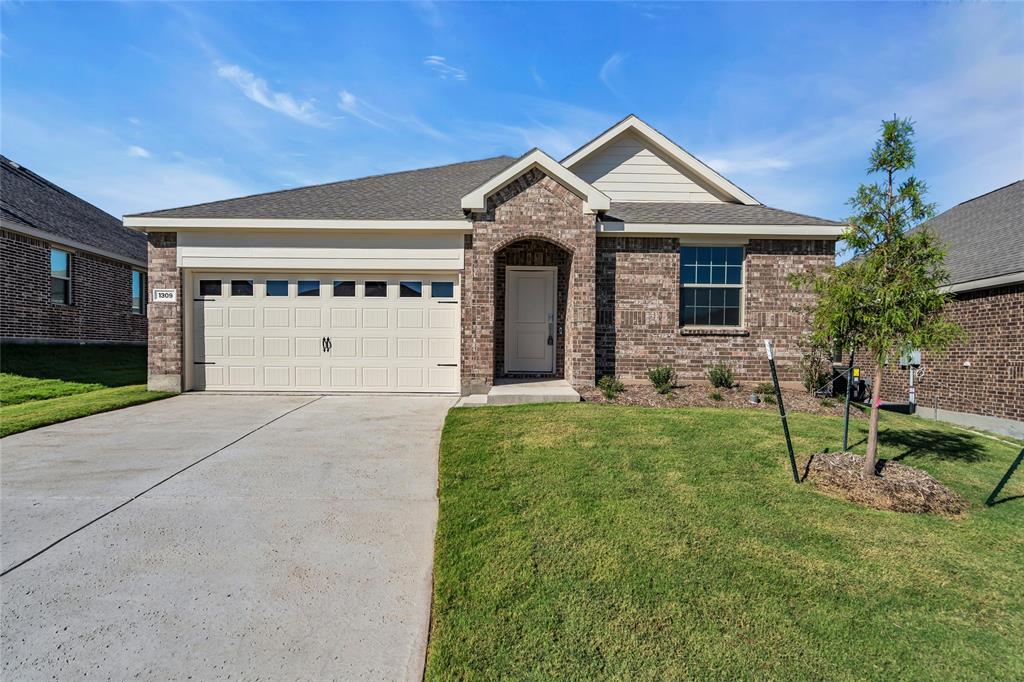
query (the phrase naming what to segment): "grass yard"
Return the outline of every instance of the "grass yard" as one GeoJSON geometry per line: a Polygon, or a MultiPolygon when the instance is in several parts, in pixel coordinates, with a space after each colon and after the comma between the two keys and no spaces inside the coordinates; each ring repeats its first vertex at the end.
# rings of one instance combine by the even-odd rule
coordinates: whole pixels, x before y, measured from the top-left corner
{"type": "Polygon", "coordinates": [[[134,346],[60,345],[31,345],[9,344],[0,349],[0,437],[67,420],[167,397],[172,394],[146,391],[146,348],[134,346]]]}
{"type": "MultiPolygon", "coordinates": [[[[880,454],[926,470],[970,500],[972,507],[962,519],[908,515],[857,507],[792,482],[777,414],[753,409],[657,409],[580,404],[456,409],[448,415],[441,446],[440,515],[436,544],[435,587],[427,678],[440,679],[1024,679],[1024,470],[1017,473],[991,509],[982,504],[1020,448],[945,426],[896,414],[883,414],[880,454]]],[[[842,419],[794,413],[790,418],[798,455],[840,448],[842,419]]],[[[855,451],[863,453],[866,422],[855,420],[851,433],[855,451]]]]}

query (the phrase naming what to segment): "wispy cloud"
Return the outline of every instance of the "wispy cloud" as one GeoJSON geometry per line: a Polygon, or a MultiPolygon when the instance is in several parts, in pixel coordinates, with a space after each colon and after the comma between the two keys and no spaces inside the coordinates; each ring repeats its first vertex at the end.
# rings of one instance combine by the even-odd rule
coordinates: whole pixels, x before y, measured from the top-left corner
{"type": "Polygon", "coordinates": [[[270,88],[266,80],[237,65],[224,63],[217,68],[217,75],[235,85],[246,97],[266,108],[308,125],[324,126],[325,122],[318,112],[313,99],[301,100],[286,92],[275,91],[270,88]]]}
{"type": "Polygon", "coordinates": [[[530,74],[538,88],[542,90],[546,90],[546,83],[545,81],[538,71],[535,66],[531,65],[530,70],[530,74]]]}
{"type": "Polygon", "coordinates": [[[464,69],[453,66],[449,64],[444,56],[434,55],[426,56],[423,63],[430,68],[443,80],[447,80],[464,81],[468,80],[468,75],[464,69]]]}
{"type": "Polygon", "coordinates": [[[148,150],[140,146],[136,145],[131,145],[128,149],[128,155],[132,157],[145,158],[150,158],[151,154],[148,150]]]}
{"type": "Polygon", "coordinates": [[[505,105],[507,109],[521,112],[514,123],[498,123],[482,122],[463,132],[462,136],[478,147],[491,147],[505,151],[519,147],[523,151],[536,146],[555,158],[561,158],[598,134],[614,121],[614,117],[583,107],[545,98],[517,96],[508,100],[505,105]]]}
{"type": "Polygon", "coordinates": [[[390,131],[396,127],[400,127],[427,135],[436,139],[446,141],[450,139],[447,135],[426,123],[414,115],[400,115],[385,111],[348,91],[343,89],[339,93],[338,108],[345,113],[354,118],[378,128],[390,131]]]}
{"type": "Polygon", "coordinates": [[[615,95],[619,97],[619,93],[612,82],[612,80],[617,74],[621,65],[625,60],[627,55],[621,52],[614,52],[603,64],[599,72],[599,78],[606,87],[615,95]]]}

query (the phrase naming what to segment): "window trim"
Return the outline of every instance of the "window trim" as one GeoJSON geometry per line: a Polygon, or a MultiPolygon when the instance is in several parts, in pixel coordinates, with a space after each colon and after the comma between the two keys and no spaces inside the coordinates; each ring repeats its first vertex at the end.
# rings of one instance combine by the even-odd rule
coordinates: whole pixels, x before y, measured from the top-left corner
{"type": "Polygon", "coordinates": [[[680,330],[732,332],[745,331],[746,313],[745,309],[746,299],[745,293],[747,274],[747,244],[703,242],[680,242],[677,251],[677,261],[679,269],[677,278],[679,295],[679,300],[677,325],[680,330]],[[739,284],[714,284],[694,283],[685,286],[682,280],[682,269],[683,265],[682,252],[683,247],[716,247],[741,248],[741,275],[739,284]],[[683,323],[683,311],[682,292],[686,286],[691,288],[722,289],[739,289],[739,316],[737,325],[725,325],[697,324],[687,325],[683,323]]]}
{"type": "Polygon", "coordinates": [[[137,308],[132,301],[131,308],[132,314],[142,316],[146,315],[147,309],[148,288],[147,277],[147,272],[140,269],[134,268],[131,270],[132,282],[132,287],[134,287],[134,278],[137,273],[139,276],[139,307],[137,308]]]}
{"type": "Polygon", "coordinates": [[[73,306],[73,252],[60,248],[50,244],[50,275],[51,285],[49,301],[51,305],[73,306]],[[60,277],[54,275],[52,260],[54,252],[64,253],[67,257],[67,277],[60,277]],[[65,301],[58,302],[53,300],[52,282],[54,279],[67,281],[67,293],[65,301]]]}

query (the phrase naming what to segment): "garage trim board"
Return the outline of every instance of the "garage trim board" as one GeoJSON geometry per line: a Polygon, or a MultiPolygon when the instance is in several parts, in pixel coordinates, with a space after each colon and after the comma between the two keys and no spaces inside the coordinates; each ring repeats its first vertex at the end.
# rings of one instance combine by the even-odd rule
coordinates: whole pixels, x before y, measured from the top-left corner
{"type": "Polygon", "coordinates": [[[460,281],[458,273],[269,273],[191,272],[188,276],[191,388],[198,390],[259,391],[457,393],[460,388],[460,281]]]}

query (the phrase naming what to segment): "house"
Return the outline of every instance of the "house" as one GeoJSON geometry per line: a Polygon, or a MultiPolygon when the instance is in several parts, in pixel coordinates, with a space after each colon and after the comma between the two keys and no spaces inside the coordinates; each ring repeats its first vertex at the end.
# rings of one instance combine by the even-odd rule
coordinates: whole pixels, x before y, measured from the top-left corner
{"type": "Polygon", "coordinates": [[[901,368],[893,362],[883,374],[882,399],[905,404],[909,397],[910,371],[914,371],[918,414],[1024,438],[1024,179],[962,203],[914,228],[932,230],[945,244],[947,251],[945,262],[950,275],[949,290],[955,294],[945,313],[965,330],[967,337],[944,352],[921,352],[920,368],[901,368]]]}
{"type": "Polygon", "coordinates": [[[168,390],[301,390],[487,393],[498,378],[558,377],[577,387],[591,385],[603,374],[641,380],[651,366],[671,364],[685,377],[701,377],[712,362],[727,362],[740,379],[763,379],[768,372],[761,339],[775,340],[783,380],[798,380],[796,340],[804,329],[800,309],[807,297],[789,286],[787,274],[833,267],[835,241],[844,226],[831,221],[767,207],[635,116],[628,116],[559,162],[537,148],[518,158],[498,157],[125,216],[124,225],[149,233],[150,287],[164,299],[150,307],[150,387],[168,390]]]}
{"type": "Polygon", "coordinates": [[[0,287],[0,339],[6,342],[147,343],[146,299],[146,237],[122,226],[121,221],[6,157],[0,156],[0,287]]]}

